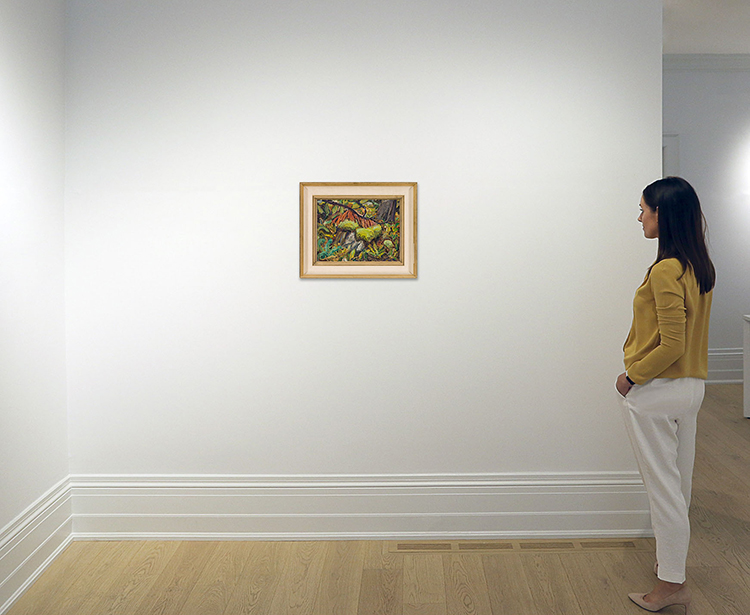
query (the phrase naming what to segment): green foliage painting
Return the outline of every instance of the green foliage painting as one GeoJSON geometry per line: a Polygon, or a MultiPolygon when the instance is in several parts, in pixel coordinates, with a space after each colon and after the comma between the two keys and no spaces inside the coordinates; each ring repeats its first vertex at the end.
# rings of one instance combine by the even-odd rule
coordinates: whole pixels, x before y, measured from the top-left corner
{"type": "Polygon", "coordinates": [[[401,234],[402,198],[362,197],[337,197],[333,198],[315,197],[315,205],[317,212],[317,240],[316,261],[332,263],[337,262],[401,262],[401,234]]]}

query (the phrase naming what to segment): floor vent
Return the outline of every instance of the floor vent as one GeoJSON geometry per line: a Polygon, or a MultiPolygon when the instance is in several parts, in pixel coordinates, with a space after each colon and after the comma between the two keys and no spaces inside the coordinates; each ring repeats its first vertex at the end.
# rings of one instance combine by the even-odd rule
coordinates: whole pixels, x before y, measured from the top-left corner
{"type": "Polygon", "coordinates": [[[554,540],[486,541],[465,541],[455,542],[451,541],[431,542],[397,542],[389,543],[389,552],[394,553],[510,553],[533,552],[575,552],[598,551],[640,551],[651,552],[655,551],[654,539],[635,539],[623,540],[597,539],[564,541],[554,540]]]}
{"type": "Polygon", "coordinates": [[[575,544],[572,542],[522,542],[520,545],[520,549],[525,551],[530,550],[537,551],[541,550],[545,551],[556,550],[568,551],[575,550],[575,544]]]}
{"type": "Polygon", "coordinates": [[[631,541],[602,541],[596,542],[582,541],[580,546],[584,549],[620,550],[640,550],[635,542],[631,541]]]}
{"type": "Polygon", "coordinates": [[[399,543],[397,546],[397,551],[451,551],[453,546],[449,543],[399,543]]]}
{"type": "Polygon", "coordinates": [[[481,550],[485,551],[504,550],[513,549],[513,544],[510,542],[466,542],[462,543],[458,543],[458,551],[474,551],[481,550]]]}

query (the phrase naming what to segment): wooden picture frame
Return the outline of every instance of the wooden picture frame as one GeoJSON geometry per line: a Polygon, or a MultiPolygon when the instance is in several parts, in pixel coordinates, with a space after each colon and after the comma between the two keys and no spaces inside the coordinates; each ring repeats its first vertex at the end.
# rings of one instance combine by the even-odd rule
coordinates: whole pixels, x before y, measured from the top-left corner
{"type": "Polygon", "coordinates": [[[376,183],[360,182],[346,183],[300,182],[300,278],[417,278],[417,184],[393,182],[376,183]]]}

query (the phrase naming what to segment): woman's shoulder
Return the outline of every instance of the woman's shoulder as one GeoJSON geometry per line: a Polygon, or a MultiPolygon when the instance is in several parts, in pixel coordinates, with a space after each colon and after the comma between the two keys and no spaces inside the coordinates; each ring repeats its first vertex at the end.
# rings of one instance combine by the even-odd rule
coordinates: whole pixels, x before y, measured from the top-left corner
{"type": "Polygon", "coordinates": [[[652,270],[652,275],[655,274],[667,277],[680,277],[684,272],[684,268],[681,262],[676,258],[666,258],[653,265],[652,270]]]}
{"type": "Polygon", "coordinates": [[[688,292],[692,289],[698,289],[698,283],[692,268],[689,264],[686,270],[677,258],[669,258],[661,261],[653,266],[650,277],[652,288],[657,287],[663,289],[671,289],[671,291],[681,294],[688,292]]]}
{"type": "Polygon", "coordinates": [[[666,285],[671,286],[675,284],[684,283],[685,276],[691,272],[686,272],[681,262],[676,258],[668,258],[660,261],[652,266],[649,278],[652,284],[656,283],[660,286],[666,285]]]}

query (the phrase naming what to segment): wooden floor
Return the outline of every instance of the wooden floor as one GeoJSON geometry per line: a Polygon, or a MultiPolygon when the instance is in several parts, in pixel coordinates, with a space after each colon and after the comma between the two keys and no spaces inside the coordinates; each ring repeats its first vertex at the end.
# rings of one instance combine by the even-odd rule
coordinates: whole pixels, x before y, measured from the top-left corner
{"type": "MultiPolygon", "coordinates": [[[[545,542],[443,543],[414,544],[374,542],[73,542],[10,611],[9,615],[63,615],[145,614],[216,615],[254,614],[441,615],[474,614],[549,615],[636,614],[643,612],[626,598],[629,591],[647,591],[653,584],[653,541],[560,541],[545,542]]],[[[693,606],[695,615],[747,615],[750,611],[750,420],[741,417],[742,385],[710,385],[700,416],[692,514],[693,530],[688,575],[694,593],[693,606]]],[[[682,606],[662,610],[664,614],[683,613],[682,606]]]]}

